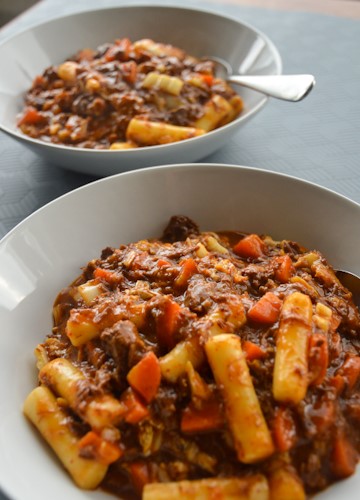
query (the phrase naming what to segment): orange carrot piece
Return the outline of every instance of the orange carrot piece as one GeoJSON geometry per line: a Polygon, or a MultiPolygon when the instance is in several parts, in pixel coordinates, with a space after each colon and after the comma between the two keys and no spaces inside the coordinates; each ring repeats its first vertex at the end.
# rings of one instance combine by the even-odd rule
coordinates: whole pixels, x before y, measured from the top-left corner
{"type": "Polygon", "coordinates": [[[114,47],[110,47],[105,54],[105,60],[109,62],[114,60],[115,59],[116,47],[116,46],[114,47]]]}
{"type": "Polygon", "coordinates": [[[263,241],[257,234],[251,234],[246,236],[237,243],[233,248],[234,252],[241,257],[248,258],[246,257],[254,258],[258,258],[264,255],[266,247],[263,241]]]}
{"type": "Polygon", "coordinates": [[[163,259],[159,259],[156,264],[159,267],[169,267],[171,264],[167,260],[163,259]]]}
{"type": "Polygon", "coordinates": [[[214,81],[214,76],[210,74],[201,74],[201,77],[204,82],[209,86],[213,86],[212,85],[214,81]]]}
{"type": "Polygon", "coordinates": [[[135,61],[130,61],[123,63],[121,66],[121,71],[123,79],[129,83],[135,83],[137,75],[137,65],[135,61]]]}
{"type": "Polygon", "coordinates": [[[144,405],[140,399],[134,392],[131,387],[122,394],[121,401],[127,409],[125,413],[124,418],[126,422],[132,424],[136,424],[146,418],[150,415],[148,408],[144,405]]]}
{"type": "Polygon", "coordinates": [[[148,466],[146,462],[134,462],[129,465],[129,468],[131,477],[131,481],[133,485],[137,492],[141,495],[143,490],[144,486],[150,482],[150,477],[149,470],[148,466]]]}
{"type": "Polygon", "coordinates": [[[80,453],[82,452],[91,454],[97,461],[105,465],[109,465],[117,460],[123,455],[123,451],[117,444],[104,440],[103,438],[93,431],[89,431],[88,433],[83,436],[80,440],[78,444],[80,453]]]}
{"type": "Polygon", "coordinates": [[[287,283],[294,272],[294,267],[291,260],[290,256],[286,254],[275,259],[277,267],[276,268],[274,275],[275,275],[275,279],[282,283],[287,283]]]}
{"type": "Polygon", "coordinates": [[[336,395],[339,396],[342,392],[344,388],[345,384],[345,382],[344,377],[338,374],[336,375],[335,375],[329,379],[329,384],[333,387],[334,387],[336,395]]]}
{"type": "Polygon", "coordinates": [[[350,355],[346,359],[342,366],[337,373],[343,376],[347,384],[348,389],[351,391],[359,379],[360,375],[360,356],[350,355]]]}
{"type": "Polygon", "coordinates": [[[136,365],[132,367],[127,376],[127,380],[132,388],[140,394],[148,404],[152,401],[156,395],[161,381],[161,372],[159,360],[155,354],[151,351],[144,355],[144,356],[136,365]]]}
{"type": "Polygon", "coordinates": [[[296,426],[293,418],[289,409],[284,407],[280,407],[276,410],[272,428],[274,442],[279,452],[285,452],[291,449],[294,445],[297,439],[296,426]]]}
{"type": "Polygon", "coordinates": [[[330,332],[336,332],[336,331],[339,326],[341,322],[341,318],[337,313],[333,311],[332,313],[330,327],[330,332]]]}
{"type": "Polygon", "coordinates": [[[119,281],[119,276],[116,275],[115,271],[110,270],[101,268],[99,268],[99,267],[95,269],[93,274],[95,279],[96,278],[100,280],[104,281],[110,284],[114,283],[118,281],[119,281]]]}
{"type": "Polygon", "coordinates": [[[242,344],[242,348],[248,361],[252,361],[258,359],[262,359],[266,357],[266,353],[261,347],[254,343],[246,340],[242,344]]]}
{"type": "Polygon", "coordinates": [[[219,403],[214,400],[204,401],[201,408],[196,408],[191,404],[183,410],[181,421],[181,431],[185,433],[191,433],[211,431],[221,428],[224,424],[224,420],[219,403]]]}
{"type": "Polygon", "coordinates": [[[34,78],[32,86],[34,88],[38,87],[42,87],[44,86],[46,81],[44,77],[42,75],[38,75],[34,78]]]}
{"type": "Polygon", "coordinates": [[[174,335],[178,329],[181,311],[182,310],[181,306],[174,301],[169,298],[163,305],[156,318],[156,330],[158,339],[160,344],[170,349],[175,345],[174,335]]]}
{"type": "Polygon", "coordinates": [[[333,444],[333,448],[331,456],[331,469],[334,475],[338,478],[344,478],[348,477],[354,473],[355,471],[358,459],[358,455],[355,449],[347,438],[342,435],[338,435],[340,436],[336,436],[333,444]]]}
{"type": "Polygon", "coordinates": [[[36,124],[44,120],[45,118],[41,113],[34,108],[32,107],[28,107],[18,122],[18,125],[27,124],[31,125],[32,124],[36,124]]]}
{"type": "Polygon", "coordinates": [[[274,323],[278,319],[280,312],[282,304],[282,300],[278,298],[275,294],[271,292],[267,292],[251,307],[247,314],[248,318],[256,322],[269,324],[274,323]]]}
{"type": "Polygon", "coordinates": [[[130,51],[131,42],[129,39],[125,38],[123,39],[116,40],[115,44],[108,49],[105,54],[105,59],[110,62],[116,59],[117,59],[117,55],[121,53],[121,59],[125,61],[128,57],[129,49],[130,51]]]}
{"type": "Polygon", "coordinates": [[[327,337],[321,333],[315,333],[309,337],[308,365],[309,369],[308,377],[310,385],[320,385],[323,381],[326,375],[327,370],[329,361],[329,354],[327,337]]]}
{"type": "Polygon", "coordinates": [[[182,287],[186,286],[186,285],[191,277],[192,276],[197,272],[197,266],[195,261],[191,258],[187,258],[182,261],[181,264],[182,269],[177,277],[174,282],[175,286],[182,287]]]}

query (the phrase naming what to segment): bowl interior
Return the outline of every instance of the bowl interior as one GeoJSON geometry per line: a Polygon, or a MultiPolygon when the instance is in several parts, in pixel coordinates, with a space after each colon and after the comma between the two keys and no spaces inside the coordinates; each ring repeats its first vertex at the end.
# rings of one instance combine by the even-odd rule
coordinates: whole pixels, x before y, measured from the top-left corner
{"type": "MultiPolygon", "coordinates": [[[[51,453],[21,414],[23,400],[36,383],[36,372],[33,349],[50,332],[52,303],[59,290],[73,280],[87,261],[98,256],[102,248],[160,235],[171,215],[182,214],[192,217],[203,230],[237,229],[249,232],[267,233],[278,239],[292,239],[311,249],[320,249],[332,264],[360,274],[360,262],[358,257],[360,205],[330,191],[294,178],[266,171],[243,167],[208,164],[194,164],[144,169],[101,180],[69,193],[36,212],[5,237],[0,244],[0,351],[3,355],[0,371],[0,484],[13,500],[28,498],[28,491],[36,491],[38,500],[62,500],[67,494],[74,500],[89,498],[105,499],[110,497],[100,492],[88,493],[76,488],[51,453]]],[[[360,483],[360,474],[326,491],[326,499],[341,498],[333,492],[347,493],[349,500],[355,500],[360,483]]]]}
{"type": "MultiPolygon", "coordinates": [[[[33,78],[47,67],[61,62],[82,48],[88,47],[93,48],[101,44],[118,38],[127,37],[134,41],[141,38],[152,38],[156,41],[177,45],[189,53],[199,57],[213,55],[225,58],[231,63],[235,71],[246,73],[271,74],[280,72],[281,68],[280,56],[271,42],[263,35],[252,28],[237,21],[208,12],[174,7],[152,6],[131,6],[133,7],[110,8],[79,13],[56,19],[43,23],[14,36],[0,46],[0,122],[7,131],[16,133],[15,118],[22,108],[24,92],[31,86],[33,78]]],[[[264,100],[264,96],[255,92],[245,91],[247,110],[250,110],[264,100]]]]}

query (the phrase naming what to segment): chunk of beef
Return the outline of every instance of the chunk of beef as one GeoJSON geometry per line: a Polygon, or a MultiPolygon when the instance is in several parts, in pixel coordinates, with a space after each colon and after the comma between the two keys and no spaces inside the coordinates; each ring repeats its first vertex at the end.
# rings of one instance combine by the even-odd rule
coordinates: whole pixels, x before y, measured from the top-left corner
{"type": "Polygon", "coordinates": [[[178,215],[176,216],[172,216],[167,226],[164,231],[162,238],[161,237],[162,241],[172,243],[178,241],[182,241],[186,240],[186,238],[199,235],[199,228],[196,223],[186,216],[178,215]]]}
{"type": "Polygon", "coordinates": [[[199,276],[191,282],[190,282],[185,294],[184,299],[184,304],[191,310],[199,314],[203,314],[207,313],[212,306],[214,302],[214,298],[217,294],[217,284],[214,282],[207,282],[203,276],[199,276]]]}
{"type": "Polygon", "coordinates": [[[118,369],[118,377],[120,382],[125,377],[129,369],[140,360],[147,349],[137,330],[136,326],[130,320],[121,320],[110,327],[103,330],[100,337],[103,347],[106,353],[113,358],[118,369]]]}

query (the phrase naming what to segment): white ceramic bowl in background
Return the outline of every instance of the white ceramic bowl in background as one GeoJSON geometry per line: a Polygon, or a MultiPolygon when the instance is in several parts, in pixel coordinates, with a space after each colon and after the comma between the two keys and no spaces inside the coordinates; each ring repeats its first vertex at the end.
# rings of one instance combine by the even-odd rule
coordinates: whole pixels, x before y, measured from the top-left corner
{"type": "MultiPolygon", "coordinates": [[[[81,272],[80,268],[89,260],[99,256],[102,248],[123,244],[143,238],[160,236],[171,215],[180,214],[189,216],[197,222],[202,230],[237,230],[270,234],[277,239],[292,239],[311,249],[320,249],[333,265],[360,274],[360,205],[331,191],[295,178],[272,172],[245,167],[208,164],[191,164],[157,167],[129,172],[94,182],[65,195],[39,210],[19,225],[0,242],[0,463],[0,486],[14,500],[25,500],[36,495],[36,500],[61,500],[68,498],[79,500],[90,498],[106,500],[110,496],[100,492],[85,492],[78,489],[42,440],[21,414],[24,399],[37,382],[33,349],[50,332],[52,303],[59,290],[68,284],[81,272]]],[[[360,469],[356,475],[335,485],[316,497],[331,500],[357,500],[360,487],[360,469]]]]}
{"type": "Polygon", "coordinates": [[[245,109],[241,116],[231,123],[205,135],[176,143],[121,151],[107,150],[93,150],[50,144],[28,137],[16,128],[16,117],[23,107],[23,95],[30,87],[35,76],[42,73],[46,67],[60,63],[84,47],[94,48],[103,43],[112,41],[116,38],[128,37],[134,41],[141,38],[151,38],[156,41],[169,43],[182,48],[190,54],[199,57],[214,55],[229,61],[235,72],[254,74],[281,74],[281,58],[274,44],[262,33],[247,24],[211,12],[167,6],[137,6],[101,9],[77,13],[45,22],[14,36],[0,45],[0,129],[52,163],[77,171],[103,176],[143,167],[163,164],[194,161],[210,154],[225,144],[238,130],[245,123],[261,109],[268,100],[264,95],[250,90],[235,88],[244,99],[245,109]]]}

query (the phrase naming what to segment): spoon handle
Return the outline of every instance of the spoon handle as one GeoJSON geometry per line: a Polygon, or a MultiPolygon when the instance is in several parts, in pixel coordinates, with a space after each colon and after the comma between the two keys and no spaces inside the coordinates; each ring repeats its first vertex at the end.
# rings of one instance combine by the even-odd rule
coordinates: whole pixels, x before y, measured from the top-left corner
{"type": "Polygon", "coordinates": [[[227,78],[227,81],[231,83],[240,85],[265,94],[271,97],[294,102],[299,101],[305,97],[311,90],[315,84],[315,79],[313,75],[305,74],[298,75],[264,75],[242,76],[231,76],[227,78]]]}

